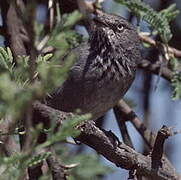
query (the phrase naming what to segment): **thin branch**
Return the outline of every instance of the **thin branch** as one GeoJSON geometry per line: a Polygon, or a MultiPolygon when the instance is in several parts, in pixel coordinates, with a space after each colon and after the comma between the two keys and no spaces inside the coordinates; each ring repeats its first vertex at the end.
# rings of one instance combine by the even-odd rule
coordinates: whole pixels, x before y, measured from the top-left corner
{"type": "Polygon", "coordinates": [[[52,0],[48,0],[48,4],[49,14],[49,24],[50,32],[52,30],[54,23],[54,12],[55,14],[54,9],[54,1],[52,0]]]}
{"type": "Polygon", "coordinates": [[[38,45],[37,43],[37,47],[36,47],[38,51],[41,51],[46,45],[50,38],[49,34],[48,36],[47,34],[39,43],[38,45]]]}
{"type": "MultiPolygon", "coordinates": [[[[121,114],[120,110],[119,112],[119,107],[115,106],[114,106],[113,110],[116,118],[116,120],[118,124],[119,129],[121,133],[123,140],[124,143],[128,146],[134,149],[134,147],[130,136],[128,132],[127,126],[126,125],[126,121],[129,120],[125,118],[123,114],[121,114]]],[[[132,179],[137,180],[137,176],[136,171],[137,170],[133,169],[129,171],[129,178],[127,179],[132,179]]]]}
{"type": "MultiPolygon", "coordinates": [[[[146,127],[135,113],[129,106],[125,101],[121,100],[120,100],[117,105],[117,107],[123,116],[127,119],[129,119],[129,120],[140,134],[150,149],[152,149],[154,146],[156,138],[157,137],[155,133],[152,132],[148,129],[146,127]]],[[[169,160],[165,157],[164,156],[165,162],[166,160],[168,165],[172,170],[173,168],[173,167],[169,160]]]]}
{"type": "Polygon", "coordinates": [[[172,71],[170,70],[166,67],[159,67],[162,66],[158,64],[154,64],[147,60],[142,60],[140,64],[137,66],[141,69],[143,69],[152,73],[159,75],[159,74],[161,70],[161,76],[166,79],[166,80],[171,81],[171,80],[173,77],[172,71]]]}
{"type": "Polygon", "coordinates": [[[130,137],[127,129],[126,122],[127,118],[126,120],[124,116],[122,116],[122,114],[120,112],[118,107],[116,106],[113,108],[116,119],[121,133],[123,140],[124,143],[130,147],[134,149],[134,147],[130,137]]]}
{"type": "Polygon", "coordinates": [[[154,145],[156,137],[156,134],[152,133],[151,131],[146,128],[146,126],[145,126],[134,112],[125,101],[121,100],[120,100],[116,106],[124,117],[129,120],[141,135],[146,143],[150,149],[152,149],[154,145]]]}
{"type": "MultiPolygon", "coordinates": [[[[139,33],[139,36],[142,41],[151,45],[152,46],[153,46],[159,49],[162,45],[163,47],[163,44],[157,41],[156,41],[149,37],[145,35],[142,34],[144,33],[139,33]]],[[[179,50],[169,46],[168,48],[168,52],[171,54],[172,54],[176,57],[180,58],[181,56],[181,50],[179,50]]]]}

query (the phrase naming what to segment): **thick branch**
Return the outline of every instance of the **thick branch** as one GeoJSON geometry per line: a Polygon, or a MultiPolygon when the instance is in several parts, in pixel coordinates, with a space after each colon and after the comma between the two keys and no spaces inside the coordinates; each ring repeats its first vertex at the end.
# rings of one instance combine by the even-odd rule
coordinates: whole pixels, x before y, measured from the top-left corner
{"type": "MultiPolygon", "coordinates": [[[[94,149],[110,161],[117,165],[119,167],[130,170],[135,169],[137,170],[137,173],[143,176],[151,177],[159,179],[173,179],[177,180],[178,176],[173,168],[170,168],[170,165],[164,159],[163,164],[163,166],[157,171],[153,169],[152,168],[152,162],[151,157],[145,156],[139,153],[138,153],[128,146],[127,147],[124,143],[120,143],[119,141],[113,133],[104,130],[100,130],[99,128],[95,126],[94,122],[90,121],[80,127],[81,133],[81,134],[77,139],[83,143],[86,144],[94,149]]],[[[41,115],[41,112],[48,117],[48,114],[56,114],[57,120],[59,119],[62,123],[62,112],[55,110],[40,103],[36,102],[36,105],[34,105],[35,111],[42,110],[38,113],[41,115]],[[47,108],[48,112],[45,112],[47,108]]]]}
{"type": "Polygon", "coordinates": [[[80,129],[82,133],[81,134],[78,138],[78,140],[91,147],[110,161],[117,165],[119,167],[121,167],[125,169],[133,169],[133,168],[137,170],[137,174],[151,178],[155,178],[161,180],[171,179],[174,180],[179,179],[178,176],[174,170],[167,166],[167,162],[166,164],[164,160],[162,163],[163,163],[162,167],[157,170],[153,169],[152,166],[152,161],[150,157],[149,156],[145,156],[139,153],[138,153],[128,146],[127,146],[123,143],[117,142],[118,140],[111,135],[110,136],[110,132],[109,132],[102,130],[95,126],[93,122],[89,122],[85,124],[80,128],[80,129]]]}
{"type": "Polygon", "coordinates": [[[4,28],[6,33],[5,36],[6,42],[6,46],[10,46],[14,56],[16,57],[20,55],[26,55],[27,53],[23,39],[21,38],[22,30],[23,29],[24,29],[22,22],[18,17],[17,13],[14,6],[14,2],[12,1],[9,2],[9,3],[6,1],[0,0],[0,5],[2,13],[3,24],[3,28],[4,28]]]}
{"type": "Polygon", "coordinates": [[[49,123],[48,123],[52,117],[56,117],[52,119],[56,119],[56,121],[57,125],[61,125],[62,121],[66,119],[68,117],[72,116],[72,113],[68,113],[61,111],[56,110],[46,105],[39,102],[40,101],[35,101],[33,104],[34,109],[34,113],[35,121],[40,122],[41,122],[46,125],[46,124],[49,125],[49,123]]]}

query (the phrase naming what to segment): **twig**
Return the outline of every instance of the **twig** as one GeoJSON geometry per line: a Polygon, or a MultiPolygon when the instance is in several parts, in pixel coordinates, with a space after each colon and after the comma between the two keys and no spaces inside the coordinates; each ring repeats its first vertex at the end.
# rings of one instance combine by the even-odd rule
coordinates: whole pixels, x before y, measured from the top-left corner
{"type": "Polygon", "coordinates": [[[171,81],[172,77],[173,79],[173,75],[171,71],[172,70],[170,70],[166,67],[164,67],[160,68],[161,65],[157,64],[154,64],[147,60],[142,60],[140,64],[137,66],[141,69],[143,69],[150,72],[158,75],[160,72],[161,70],[161,76],[166,79],[166,80],[171,81]]]}
{"type": "MultiPolygon", "coordinates": [[[[143,35],[143,33],[139,33],[139,36],[142,41],[147,43],[150,44],[150,45],[155,47],[159,49],[162,45],[163,46],[165,45],[161,43],[157,41],[156,41],[151,38],[147,36],[143,35]]],[[[181,58],[181,50],[179,50],[169,46],[168,49],[168,51],[169,53],[174,55],[174,56],[179,58],[180,56],[181,58]]]]}
{"type": "Polygon", "coordinates": [[[152,168],[157,169],[162,166],[162,157],[164,153],[164,152],[163,148],[165,140],[170,136],[172,135],[171,131],[169,130],[171,129],[165,126],[163,126],[158,132],[155,142],[152,152],[151,156],[152,158],[152,168]]]}
{"type": "MultiPolygon", "coordinates": [[[[146,127],[139,118],[129,106],[127,103],[122,100],[120,100],[117,105],[117,106],[119,109],[119,110],[123,116],[127,119],[129,119],[129,120],[140,134],[149,148],[152,149],[154,146],[156,138],[156,134],[152,132],[148,129],[146,127]]],[[[172,169],[173,169],[173,167],[169,160],[165,157],[165,161],[167,161],[167,165],[172,169]]]]}
{"type": "Polygon", "coordinates": [[[116,106],[113,108],[116,119],[121,133],[124,143],[134,149],[133,144],[130,137],[127,129],[126,122],[124,121],[128,120],[123,116],[121,116],[122,114],[120,112],[118,107],[116,106]]]}
{"type": "Polygon", "coordinates": [[[65,169],[71,169],[76,167],[80,164],[78,163],[72,163],[74,164],[64,165],[61,164],[59,165],[65,169]]]}
{"type": "Polygon", "coordinates": [[[156,137],[157,136],[146,128],[146,127],[137,116],[134,112],[125,101],[121,100],[120,100],[117,105],[118,110],[120,111],[123,116],[131,122],[141,135],[146,143],[150,148],[153,148],[156,137]]]}
{"type": "Polygon", "coordinates": [[[37,50],[40,51],[44,48],[48,41],[50,37],[49,35],[46,35],[39,43],[37,46],[37,50]]]}
{"type": "Polygon", "coordinates": [[[54,23],[54,7],[53,7],[54,5],[54,1],[53,0],[49,0],[48,2],[49,16],[49,24],[50,32],[52,30],[54,23]]]}
{"type": "MultiPolygon", "coordinates": [[[[126,121],[129,120],[122,114],[121,113],[119,110],[119,107],[115,106],[114,106],[113,110],[116,118],[117,124],[118,122],[119,129],[121,133],[123,140],[124,143],[128,146],[134,149],[133,142],[132,144],[131,137],[129,135],[128,130],[126,125],[126,121]]],[[[131,169],[129,172],[129,178],[127,179],[132,179],[137,180],[136,170],[135,169],[131,169]]]]}

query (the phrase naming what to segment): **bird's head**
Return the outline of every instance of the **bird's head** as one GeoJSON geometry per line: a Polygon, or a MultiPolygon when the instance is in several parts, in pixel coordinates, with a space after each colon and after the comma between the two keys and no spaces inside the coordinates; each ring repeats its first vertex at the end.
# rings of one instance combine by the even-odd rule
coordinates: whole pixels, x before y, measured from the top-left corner
{"type": "Polygon", "coordinates": [[[105,62],[107,58],[108,59],[112,59],[122,61],[122,63],[127,62],[129,62],[129,65],[133,64],[133,66],[139,63],[141,59],[140,52],[140,42],[139,37],[133,25],[130,23],[125,19],[119,16],[105,13],[101,11],[100,11],[93,17],[93,21],[91,27],[90,39],[91,49],[94,53],[95,52],[100,55],[105,62]]]}
{"type": "Polygon", "coordinates": [[[125,49],[131,49],[139,44],[139,40],[138,35],[135,29],[132,24],[131,24],[125,19],[119,16],[105,13],[101,11],[102,12],[97,13],[93,18],[92,28],[92,32],[91,35],[94,40],[96,39],[110,45],[110,49],[111,47],[115,48],[119,48],[121,47],[125,49]]]}

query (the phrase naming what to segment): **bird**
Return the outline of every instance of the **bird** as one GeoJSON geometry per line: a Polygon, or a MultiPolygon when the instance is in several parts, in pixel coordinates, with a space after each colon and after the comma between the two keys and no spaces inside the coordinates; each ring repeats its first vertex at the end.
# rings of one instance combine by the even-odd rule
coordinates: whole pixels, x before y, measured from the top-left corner
{"type": "Polygon", "coordinates": [[[120,99],[126,94],[134,79],[138,63],[141,61],[140,46],[140,42],[138,34],[136,31],[134,26],[121,16],[110,14],[102,11],[95,14],[90,23],[89,39],[81,44],[70,52],[75,55],[76,59],[68,74],[68,78],[50,94],[46,100],[46,104],[51,107],[65,112],[75,112],[78,108],[82,114],[91,113],[91,120],[95,120],[102,116],[110,109],[115,106],[120,99]]]}

